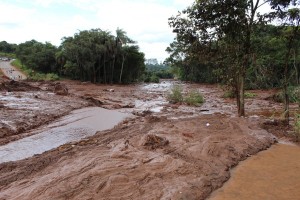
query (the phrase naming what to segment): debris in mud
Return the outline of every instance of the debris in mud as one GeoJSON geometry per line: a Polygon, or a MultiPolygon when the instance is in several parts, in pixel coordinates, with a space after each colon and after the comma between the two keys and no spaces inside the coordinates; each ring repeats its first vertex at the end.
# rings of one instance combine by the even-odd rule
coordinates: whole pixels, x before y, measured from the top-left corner
{"type": "Polygon", "coordinates": [[[147,116],[146,119],[146,121],[151,123],[156,122],[165,121],[167,118],[164,116],[160,117],[156,116],[147,116]]]}
{"type": "Polygon", "coordinates": [[[54,89],[54,93],[58,95],[68,95],[68,89],[65,85],[58,82],[56,83],[55,84],[54,89]]]}
{"type": "Polygon", "coordinates": [[[6,91],[10,92],[15,91],[36,91],[41,90],[37,87],[34,87],[25,82],[21,82],[12,80],[10,81],[5,80],[1,82],[0,87],[0,91],[6,91]]]}
{"type": "Polygon", "coordinates": [[[147,149],[152,150],[159,148],[161,148],[169,144],[169,142],[166,138],[151,134],[148,135],[144,138],[143,147],[144,145],[147,149]]]}
{"type": "Polygon", "coordinates": [[[96,106],[100,106],[103,105],[103,102],[99,100],[89,96],[87,97],[83,96],[85,97],[81,97],[84,99],[90,102],[94,105],[96,106]]]}
{"type": "Polygon", "coordinates": [[[153,112],[149,110],[144,110],[142,111],[133,111],[132,114],[138,116],[144,117],[151,114],[153,112]]]}
{"type": "Polygon", "coordinates": [[[102,91],[113,92],[116,90],[112,89],[105,89],[102,91]]]}

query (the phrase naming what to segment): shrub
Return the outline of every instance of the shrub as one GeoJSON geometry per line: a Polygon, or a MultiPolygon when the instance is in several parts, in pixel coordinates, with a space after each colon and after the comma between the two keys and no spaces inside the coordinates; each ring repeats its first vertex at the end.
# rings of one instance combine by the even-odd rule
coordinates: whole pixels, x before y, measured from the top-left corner
{"type": "MultiPolygon", "coordinates": [[[[287,90],[289,97],[289,101],[292,103],[298,103],[300,106],[300,87],[290,86],[292,87],[288,87],[288,92],[287,90]]],[[[283,103],[284,101],[284,96],[283,91],[281,91],[277,93],[272,96],[272,99],[276,102],[283,103]]]]}
{"type": "Polygon", "coordinates": [[[159,83],[159,77],[156,75],[152,75],[150,78],[150,82],[155,83],[159,83]]]}
{"type": "Polygon", "coordinates": [[[235,98],[236,96],[234,92],[235,91],[230,90],[229,91],[225,91],[222,97],[225,98],[235,98]]]}
{"type": "Polygon", "coordinates": [[[167,99],[170,103],[179,103],[183,102],[183,96],[182,91],[183,91],[182,87],[181,87],[177,85],[173,86],[170,93],[168,94],[167,99]]]}
{"type": "Polygon", "coordinates": [[[193,90],[188,93],[186,98],[184,99],[185,103],[187,103],[189,105],[195,106],[199,106],[204,103],[204,99],[202,95],[198,92],[195,90],[193,90]]]}
{"type": "Polygon", "coordinates": [[[295,118],[294,127],[295,134],[297,141],[300,141],[300,114],[295,114],[295,118]]]}

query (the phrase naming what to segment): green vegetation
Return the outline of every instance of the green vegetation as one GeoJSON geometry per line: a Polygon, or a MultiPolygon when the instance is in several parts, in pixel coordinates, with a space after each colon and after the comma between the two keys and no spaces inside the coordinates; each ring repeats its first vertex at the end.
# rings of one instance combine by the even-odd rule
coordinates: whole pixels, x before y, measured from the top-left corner
{"type": "MultiPolygon", "coordinates": [[[[144,81],[147,82],[153,82],[158,83],[159,81],[159,79],[170,79],[174,78],[173,74],[171,71],[172,69],[168,66],[164,64],[158,64],[157,60],[156,62],[152,63],[146,62],[146,71],[144,77],[145,75],[144,81]]],[[[154,60],[156,60],[155,58],[154,60]]]]}
{"type": "Polygon", "coordinates": [[[183,96],[182,92],[183,92],[182,86],[181,88],[179,85],[174,85],[176,86],[173,86],[170,92],[167,97],[167,100],[171,103],[182,103],[184,99],[183,96]]]}
{"type": "Polygon", "coordinates": [[[195,90],[191,90],[193,91],[189,91],[186,97],[185,96],[184,102],[191,106],[199,106],[204,103],[204,99],[202,95],[198,92],[195,90]]]}
{"type": "MultiPolygon", "coordinates": [[[[300,86],[291,86],[289,87],[288,88],[289,101],[292,103],[298,103],[300,107],[300,86]]],[[[273,100],[277,102],[282,103],[284,102],[284,92],[282,91],[279,92],[273,95],[273,100]]]]}
{"type": "Polygon", "coordinates": [[[15,67],[23,72],[28,78],[28,79],[37,81],[40,80],[59,80],[59,76],[57,74],[51,73],[42,73],[36,72],[32,69],[27,67],[24,65],[22,65],[19,59],[15,59],[11,64],[15,67]]]}
{"type": "Polygon", "coordinates": [[[245,98],[253,98],[257,96],[257,94],[249,92],[245,92],[245,98]]]}
{"type": "Polygon", "coordinates": [[[284,95],[284,108],[287,114],[285,119],[288,119],[288,109],[289,95],[287,90],[290,85],[299,85],[300,56],[299,52],[300,46],[300,1],[284,0],[285,1],[265,0],[225,1],[226,0],[215,1],[200,0],[194,2],[191,6],[185,9],[177,15],[169,18],[169,24],[172,28],[176,36],[174,40],[166,50],[170,55],[166,60],[165,63],[172,67],[177,76],[182,80],[211,83],[222,83],[234,89],[234,95],[230,93],[224,96],[236,96],[237,100],[238,112],[239,116],[245,116],[244,98],[253,96],[245,93],[245,89],[249,89],[282,87],[284,95]],[[263,15],[259,14],[261,6],[268,3],[271,7],[270,12],[263,15]],[[276,26],[270,24],[276,20],[276,26]]]}
{"type": "Polygon", "coordinates": [[[174,104],[179,103],[186,103],[187,105],[194,106],[199,106],[204,103],[204,99],[202,95],[198,92],[196,90],[192,90],[187,93],[185,98],[184,96],[182,87],[181,87],[177,85],[173,86],[170,92],[167,97],[167,99],[169,102],[174,104]]]}
{"type": "Polygon", "coordinates": [[[295,114],[295,118],[294,127],[295,134],[297,141],[300,141],[300,114],[295,114]]]}
{"type": "MultiPolygon", "coordinates": [[[[126,32],[121,29],[117,29],[115,36],[108,31],[103,31],[100,29],[83,30],[75,33],[73,37],[64,37],[61,45],[57,47],[48,42],[42,43],[35,40],[27,41],[18,45],[10,44],[5,41],[0,42],[0,51],[6,57],[19,59],[13,63],[24,71],[29,78],[33,80],[57,80],[59,76],[84,81],[90,81],[94,83],[128,83],[141,81],[145,70],[144,58],[144,54],[138,50],[139,48],[134,41],[127,37],[126,32]]],[[[151,79],[157,82],[157,78],[153,76],[151,79]]]]}

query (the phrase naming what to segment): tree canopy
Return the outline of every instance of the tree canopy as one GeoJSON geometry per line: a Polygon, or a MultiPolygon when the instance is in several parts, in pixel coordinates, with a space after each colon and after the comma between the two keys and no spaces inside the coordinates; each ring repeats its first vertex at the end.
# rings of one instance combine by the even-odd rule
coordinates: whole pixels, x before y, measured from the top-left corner
{"type": "MultiPolygon", "coordinates": [[[[204,79],[207,76],[212,78],[206,78],[207,81],[222,81],[231,86],[235,92],[237,99],[238,110],[239,116],[245,116],[244,99],[244,94],[245,84],[253,84],[253,76],[249,80],[248,75],[254,72],[257,65],[256,58],[262,56],[256,54],[261,50],[257,47],[257,43],[260,39],[258,30],[262,30],[263,27],[271,21],[277,19],[288,19],[290,15],[286,14],[291,12],[290,6],[299,5],[299,1],[275,0],[277,1],[265,0],[245,0],[239,1],[217,0],[197,0],[191,6],[169,19],[169,24],[173,29],[176,34],[176,38],[167,49],[171,56],[165,62],[177,68],[182,77],[189,79],[199,80],[198,78],[204,79]],[[259,13],[259,9],[266,4],[270,4],[273,11],[265,14],[259,13]]],[[[294,25],[281,23],[280,26],[289,27],[294,27],[294,25]]],[[[272,55],[271,49],[265,53],[272,55]]],[[[294,13],[299,9],[296,7],[294,13]]],[[[283,46],[283,41],[280,42],[283,46]]]]}

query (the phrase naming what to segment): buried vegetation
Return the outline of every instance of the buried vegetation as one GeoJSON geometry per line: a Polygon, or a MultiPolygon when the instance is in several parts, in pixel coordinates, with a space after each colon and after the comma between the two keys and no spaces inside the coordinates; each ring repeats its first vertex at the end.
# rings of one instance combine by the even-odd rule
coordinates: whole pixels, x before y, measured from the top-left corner
{"type": "Polygon", "coordinates": [[[183,92],[183,88],[181,86],[175,85],[168,94],[167,99],[169,102],[174,104],[179,103],[184,103],[190,106],[201,106],[204,102],[204,98],[201,93],[200,93],[196,90],[191,90],[186,93],[183,92]]]}

